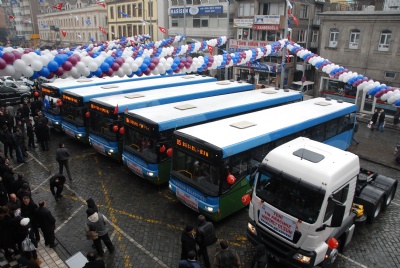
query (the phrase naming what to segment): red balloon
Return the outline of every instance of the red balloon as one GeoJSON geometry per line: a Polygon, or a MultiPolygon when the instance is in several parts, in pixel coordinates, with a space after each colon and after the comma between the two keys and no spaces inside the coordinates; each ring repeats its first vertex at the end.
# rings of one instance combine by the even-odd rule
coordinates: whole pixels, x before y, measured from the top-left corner
{"type": "Polygon", "coordinates": [[[328,247],[332,249],[334,249],[338,248],[339,244],[337,240],[337,239],[332,237],[332,239],[331,237],[328,241],[328,247]]]}
{"type": "Polygon", "coordinates": [[[233,185],[236,181],[236,179],[234,175],[230,174],[227,176],[227,182],[231,185],[233,185]]]}
{"type": "Polygon", "coordinates": [[[118,126],[116,125],[113,126],[113,131],[116,132],[118,131],[118,126]]]}
{"type": "Polygon", "coordinates": [[[121,66],[117,63],[116,62],[112,63],[111,67],[112,71],[118,71],[120,67],[121,66]]]}
{"type": "Polygon", "coordinates": [[[15,57],[13,53],[11,52],[5,52],[2,57],[7,64],[11,64],[15,61],[15,57]]]}
{"type": "MultiPolygon", "coordinates": [[[[52,79],[54,77],[54,73],[53,72],[49,72],[51,73],[45,78],[50,79],[52,79]]],[[[1,68],[0,67],[0,69],[1,69],[1,68]]]]}
{"type": "Polygon", "coordinates": [[[69,57],[68,60],[72,65],[73,66],[75,66],[77,64],[78,60],[77,58],[72,55],[72,56],[69,57]]]}
{"type": "Polygon", "coordinates": [[[250,194],[246,194],[242,196],[241,200],[244,205],[248,205],[250,202],[251,198],[250,194]]]}
{"type": "Polygon", "coordinates": [[[15,50],[11,52],[14,54],[15,58],[15,61],[17,59],[21,59],[21,55],[22,57],[21,53],[15,50]]]}
{"type": "Polygon", "coordinates": [[[62,66],[65,71],[70,71],[72,69],[73,65],[70,61],[65,61],[62,66]]]}
{"type": "Polygon", "coordinates": [[[124,127],[122,127],[119,129],[119,133],[122,135],[126,134],[125,133],[125,131],[124,127]]]}
{"type": "Polygon", "coordinates": [[[0,70],[3,70],[7,65],[7,64],[3,58],[0,58],[0,70]]]}
{"type": "Polygon", "coordinates": [[[183,69],[184,67],[184,62],[183,64],[182,62],[178,64],[179,69],[183,69]]]}
{"type": "Polygon", "coordinates": [[[148,67],[150,70],[154,70],[156,66],[153,62],[151,62],[148,67]]]}
{"type": "Polygon", "coordinates": [[[167,149],[167,154],[168,156],[172,156],[173,152],[173,150],[174,149],[171,148],[167,149]]]}
{"type": "Polygon", "coordinates": [[[150,75],[151,74],[151,70],[150,69],[146,69],[143,73],[146,75],[150,75]]]}
{"type": "Polygon", "coordinates": [[[34,93],[35,98],[36,97],[40,96],[39,95],[39,94],[36,90],[34,93]]]}
{"type": "Polygon", "coordinates": [[[161,153],[165,152],[166,149],[165,145],[162,145],[159,150],[161,153]]]}
{"type": "Polygon", "coordinates": [[[89,118],[90,116],[90,112],[86,112],[85,116],[87,117],[85,118],[89,118]]]}
{"type": "Polygon", "coordinates": [[[62,76],[64,73],[64,69],[62,67],[58,67],[58,68],[55,72],[56,75],[58,76],[62,76]]]}
{"type": "Polygon", "coordinates": [[[104,73],[108,76],[112,76],[113,72],[113,70],[114,69],[110,68],[104,73]]]}
{"type": "Polygon", "coordinates": [[[124,58],[120,57],[116,59],[115,62],[116,63],[120,66],[125,62],[124,58]]]}

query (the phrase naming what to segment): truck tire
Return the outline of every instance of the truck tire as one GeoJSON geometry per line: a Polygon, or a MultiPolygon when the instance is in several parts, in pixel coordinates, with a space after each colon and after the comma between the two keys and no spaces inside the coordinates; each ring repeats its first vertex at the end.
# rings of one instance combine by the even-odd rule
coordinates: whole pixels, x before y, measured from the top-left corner
{"type": "Polygon", "coordinates": [[[372,214],[367,216],[367,222],[368,224],[372,224],[378,216],[382,210],[383,202],[383,201],[384,200],[380,199],[375,207],[375,208],[372,214]]]}
{"type": "Polygon", "coordinates": [[[384,207],[383,205],[383,210],[387,210],[385,209],[389,206],[393,199],[395,195],[396,191],[396,186],[394,186],[388,193],[386,197],[384,207]]]}

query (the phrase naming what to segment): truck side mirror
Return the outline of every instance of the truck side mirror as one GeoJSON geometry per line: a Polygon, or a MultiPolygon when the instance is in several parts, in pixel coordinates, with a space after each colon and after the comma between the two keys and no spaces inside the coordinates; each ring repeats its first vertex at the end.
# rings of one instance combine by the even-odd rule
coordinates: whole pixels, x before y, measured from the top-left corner
{"type": "Polygon", "coordinates": [[[339,227],[343,224],[342,223],[344,217],[345,209],[346,207],[342,204],[335,203],[334,209],[331,222],[330,227],[339,227]]]}

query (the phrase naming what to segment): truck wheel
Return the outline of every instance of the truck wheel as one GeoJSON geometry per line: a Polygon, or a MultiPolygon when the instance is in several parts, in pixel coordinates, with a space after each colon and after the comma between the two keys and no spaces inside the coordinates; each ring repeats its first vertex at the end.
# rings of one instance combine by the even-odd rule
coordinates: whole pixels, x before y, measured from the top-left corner
{"type": "Polygon", "coordinates": [[[382,209],[382,199],[381,199],[376,206],[374,211],[372,215],[368,215],[367,218],[367,222],[368,224],[372,224],[380,213],[382,209]]]}
{"type": "Polygon", "coordinates": [[[397,188],[393,187],[388,194],[386,198],[385,203],[383,207],[383,210],[387,210],[385,209],[389,206],[393,199],[395,195],[396,189],[397,188]]]}

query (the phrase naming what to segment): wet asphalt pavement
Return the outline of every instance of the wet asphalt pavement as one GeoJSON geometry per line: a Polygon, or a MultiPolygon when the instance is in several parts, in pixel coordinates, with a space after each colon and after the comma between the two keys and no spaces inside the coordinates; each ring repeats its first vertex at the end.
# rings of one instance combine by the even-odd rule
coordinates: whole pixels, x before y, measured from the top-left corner
{"type": "MultiPolygon", "coordinates": [[[[44,152],[39,148],[29,151],[28,163],[22,164],[13,163],[16,171],[24,173],[31,183],[35,202],[44,199],[57,220],[56,236],[59,242],[56,251],[63,260],[80,251],[84,254],[92,249],[91,242],[85,236],[86,205],[85,200],[91,196],[98,204],[100,210],[110,221],[110,234],[116,249],[113,254],[106,253],[104,257],[108,267],[177,267],[180,255],[180,236],[185,224],[196,225],[197,214],[177,201],[176,197],[169,191],[167,186],[155,187],[137,177],[124,166],[96,153],[92,148],[72,139],[61,133],[52,133],[52,140],[50,144],[50,151],[44,152]],[[63,193],[65,197],[56,203],[49,189],[49,178],[58,171],[58,165],[55,159],[55,151],[59,142],[64,142],[71,154],[70,166],[73,180],[68,181],[63,193]]],[[[371,267],[400,267],[400,195],[399,190],[390,207],[380,215],[374,224],[362,226],[356,229],[353,239],[343,254],[339,256],[334,267],[352,268],[371,267]]],[[[370,131],[362,121],[356,137],[359,141],[359,145],[352,145],[349,150],[360,156],[363,167],[399,179],[400,165],[393,162],[393,153],[396,142],[400,142],[400,129],[386,127],[385,132],[370,131]]],[[[246,240],[247,210],[245,209],[220,222],[215,224],[219,238],[227,239],[232,247],[239,252],[243,267],[250,267],[251,258],[255,248],[246,240]]],[[[208,250],[211,260],[215,253],[217,244],[208,250]]],[[[284,267],[277,263],[271,262],[271,267],[284,267]]]]}

